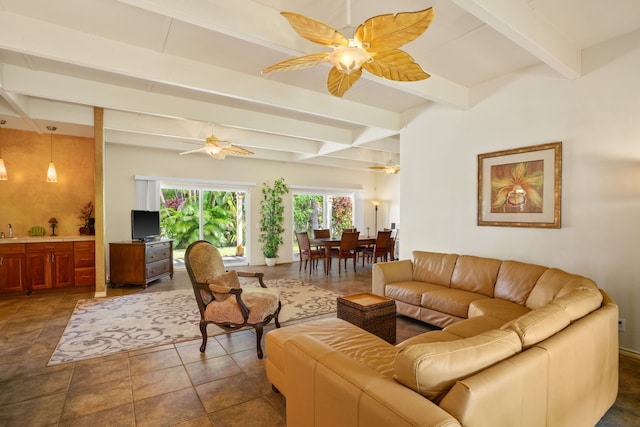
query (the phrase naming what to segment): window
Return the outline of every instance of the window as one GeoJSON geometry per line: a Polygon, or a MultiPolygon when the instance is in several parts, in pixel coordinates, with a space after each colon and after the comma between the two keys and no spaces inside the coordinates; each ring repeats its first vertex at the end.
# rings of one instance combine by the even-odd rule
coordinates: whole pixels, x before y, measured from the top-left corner
{"type": "MultiPolygon", "coordinates": [[[[306,231],[312,236],[312,229],[329,228],[333,237],[339,237],[343,229],[354,227],[354,193],[342,190],[322,190],[316,189],[308,190],[292,188],[293,198],[293,230],[297,232],[306,231]]],[[[295,233],[292,232],[294,259],[298,259],[299,253],[295,233]]]]}
{"type": "Polygon", "coordinates": [[[247,223],[246,218],[246,202],[247,191],[231,190],[205,186],[160,184],[160,211],[162,236],[174,240],[174,258],[178,264],[184,262],[184,253],[189,245],[198,240],[205,240],[210,242],[220,250],[226,265],[233,264],[248,264],[245,256],[247,223]]]}

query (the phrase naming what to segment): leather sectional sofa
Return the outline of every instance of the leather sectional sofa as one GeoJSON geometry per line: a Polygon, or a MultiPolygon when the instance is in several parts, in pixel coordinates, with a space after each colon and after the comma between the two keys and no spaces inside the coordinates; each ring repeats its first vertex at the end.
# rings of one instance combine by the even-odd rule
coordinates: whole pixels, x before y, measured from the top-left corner
{"type": "Polygon", "coordinates": [[[397,312],[443,328],[421,334],[394,345],[343,320],[332,318],[297,324],[269,332],[266,337],[267,377],[286,396],[287,426],[510,426],[593,426],[615,402],[618,386],[618,306],[589,279],[557,269],[519,262],[469,256],[415,251],[412,260],[373,264],[372,292],[395,299],[397,312]]]}

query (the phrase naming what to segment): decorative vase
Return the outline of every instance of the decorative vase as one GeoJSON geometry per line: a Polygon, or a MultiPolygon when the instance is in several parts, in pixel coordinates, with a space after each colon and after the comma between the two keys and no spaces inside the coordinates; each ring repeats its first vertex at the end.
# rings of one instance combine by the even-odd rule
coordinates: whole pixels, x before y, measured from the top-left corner
{"type": "Polygon", "coordinates": [[[90,235],[90,228],[87,226],[83,226],[79,228],[79,233],[82,235],[90,235]]]}
{"type": "Polygon", "coordinates": [[[276,258],[265,258],[266,265],[269,267],[272,267],[276,265],[276,258]]]}

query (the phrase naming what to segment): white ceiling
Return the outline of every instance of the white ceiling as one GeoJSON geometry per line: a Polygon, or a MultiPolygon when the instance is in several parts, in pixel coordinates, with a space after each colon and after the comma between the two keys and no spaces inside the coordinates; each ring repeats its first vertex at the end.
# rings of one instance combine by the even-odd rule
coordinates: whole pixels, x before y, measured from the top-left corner
{"type": "Polygon", "coordinates": [[[255,152],[257,158],[354,168],[399,162],[399,134],[411,116],[408,111],[438,102],[460,109],[471,108],[479,96],[473,89],[489,80],[543,63],[565,79],[581,78],[583,50],[640,30],[640,0],[629,0],[579,0],[241,0],[0,0],[0,118],[7,121],[6,127],[46,133],[47,125],[57,125],[59,133],[92,137],[93,106],[104,107],[106,142],[155,147],[179,152],[197,147],[212,133],[255,152]],[[296,35],[279,11],[293,11],[324,22],[352,37],[354,28],[372,15],[422,10],[434,6],[435,21],[421,37],[403,47],[433,77],[420,82],[396,83],[365,74],[341,99],[330,96],[325,87],[329,67],[324,65],[302,70],[261,75],[261,69],[287,58],[327,50],[296,35]]]}

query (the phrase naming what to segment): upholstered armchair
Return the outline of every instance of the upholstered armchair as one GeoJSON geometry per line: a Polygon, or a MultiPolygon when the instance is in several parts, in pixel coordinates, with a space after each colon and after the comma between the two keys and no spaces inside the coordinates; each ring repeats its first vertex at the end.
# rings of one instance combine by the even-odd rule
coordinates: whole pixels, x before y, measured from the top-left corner
{"type": "Polygon", "coordinates": [[[200,349],[201,353],[205,351],[208,337],[206,328],[210,324],[214,324],[230,332],[249,326],[254,328],[257,336],[257,352],[258,358],[262,359],[263,355],[261,342],[264,326],[274,320],[276,327],[281,327],[278,318],[281,307],[279,292],[273,289],[268,289],[263,280],[263,273],[255,272],[246,272],[226,271],[219,250],[210,243],[202,240],[192,243],[187,249],[185,255],[185,265],[191,281],[200,313],[200,328],[203,340],[200,349]],[[239,277],[250,277],[257,278],[261,288],[249,289],[240,287],[239,277]]]}

